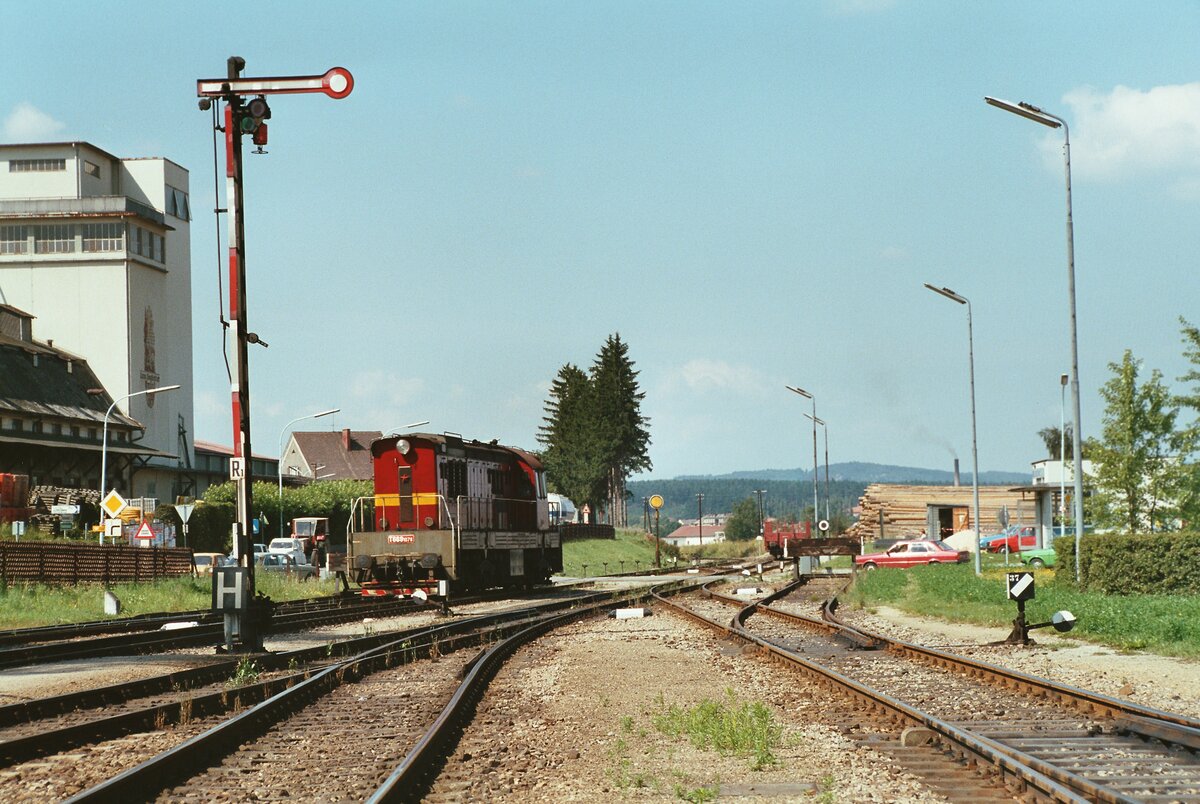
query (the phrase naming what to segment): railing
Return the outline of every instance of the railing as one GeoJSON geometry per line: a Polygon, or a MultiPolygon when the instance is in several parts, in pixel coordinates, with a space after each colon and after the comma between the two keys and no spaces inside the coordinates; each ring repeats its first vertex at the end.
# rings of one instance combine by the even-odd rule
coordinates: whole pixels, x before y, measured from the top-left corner
{"type": "MultiPolygon", "coordinates": [[[[421,494],[408,495],[386,494],[361,497],[352,500],[350,516],[347,525],[347,561],[352,562],[354,556],[353,539],[354,534],[377,533],[375,511],[377,498],[384,498],[389,502],[395,499],[397,506],[404,498],[412,501],[416,522],[422,523],[422,507],[429,507],[431,503],[425,501],[432,497],[436,497],[436,502],[432,504],[437,509],[438,519],[438,529],[452,531],[455,548],[459,547],[460,528],[443,495],[421,494]]],[[[404,527],[397,523],[388,523],[384,530],[396,530],[404,527]]]]}

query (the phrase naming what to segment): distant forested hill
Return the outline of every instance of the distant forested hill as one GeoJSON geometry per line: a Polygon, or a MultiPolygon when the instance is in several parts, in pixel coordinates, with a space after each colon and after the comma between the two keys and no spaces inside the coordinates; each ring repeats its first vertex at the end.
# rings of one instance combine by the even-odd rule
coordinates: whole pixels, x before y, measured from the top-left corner
{"type": "MultiPolygon", "coordinates": [[[[811,469],[741,471],[718,476],[683,476],[667,480],[630,480],[628,489],[632,496],[629,507],[631,525],[639,522],[643,499],[657,493],[665,497],[661,517],[675,519],[696,518],[698,510],[696,494],[704,494],[703,509],[705,513],[729,513],[737,502],[754,495],[756,489],[765,489],[764,506],[767,516],[799,518],[812,508],[813,492],[811,469]]],[[[953,481],[953,472],[946,471],[855,462],[829,465],[830,513],[847,512],[856,504],[868,485],[876,482],[921,485],[950,485],[953,481]]],[[[979,480],[983,485],[1012,485],[1030,482],[1030,475],[1004,472],[983,472],[979,480]]],[[[818,474],[818,515],[824,518],[826,493],[823,466],[818,474]]],[[[965,486],[971,483],[970,470],[960,472],[960,480],[965,486]]]]}

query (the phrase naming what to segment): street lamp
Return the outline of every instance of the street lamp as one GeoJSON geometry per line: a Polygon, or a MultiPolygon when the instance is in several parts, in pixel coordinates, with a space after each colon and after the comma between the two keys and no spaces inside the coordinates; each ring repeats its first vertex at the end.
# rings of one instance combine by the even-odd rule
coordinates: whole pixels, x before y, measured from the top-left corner
{"type": "Polygon", "coordinates": [[[1070,376],[1073,410],[1073,443],[1075,527],[1075,571],[1077,584],[1081,576],[1081,563],[1080,548],[1084,527],[1082,454],[1082,440],[1079,375],[1072,210],[1069,129],[1066,120],[1023,101],[1017,104],[985,95],[985,100],[988,104],[1028,119],[1053,129],[1062,128],[1064,135],[1064,156],[1066,203],[1066,226],[1070,339],[1072,364],[1070,376]]]}
{"type": "Polygon", "coordinates": [[[966,305],[967,309],[971,411],[973,469],[973,517],[975,573],[981,575],[981,562],[979,540],[981,533],[979,494],[979,471],[978,464],[974,374],[973,361],[973,340],[971,304],[968,299],[945,287],[939,288],[924,282],[926,288],[957,303],[966,305]]]}
{"type": "Polygon", "coordinates": [[[830,518],[829,499],[829,473],[828,450],[828,434],[827,423],[822,419],[813,417],[809,414],[805,413],[805,417],[813,420],[815,424],[820,424],[823,430],[825,453],[824,457],[825,473],[825,520],[828,524],[830,518]]]}
{"type": "Polygon", "coordinates": [[[698,511],[698,527],[699,543],[702,548],[703,545],[703,509],[702,504],[704,495],[701,493],[697,493],[698,511]]]}
{"type": "Polygon", "coordinates": [[[403,431],[410,430],[416,427],[422,426],[430,423],[429,420],[423,420],[404,425],[399,428],[395,428],[389,431],[389,434],[394,435],[401,433],[403,431]]]}
{"type": "Polygon", "coordinates": [[[818,474],[817,451],[816,414],[815,397],[810,393],[805,390],[798,387],[788,386],[784,386],[789,390],[811,400],[812,402],[812,415],[808,417],[813,420],[813,517],[814,521],[819,515],[818,510],[818,474]]]}
{"type": "MultiPolygon", "coordinates": [[[[109,416],[118,403],[136,396],[157,394],[157,393],[179,389],[179,384],[169,386],[153,388],[131,393],[114,400],[105,413],[102,434],[102,452],[101,469],[100,500],[102,505],[105,494],[105,488],[107,483],[106,474],[107,430],[109,416]]],[[[100,536],[100,543],[103,544],[104,533],[102,528],[100,536]]]]}
{"type": "Polygon", "coordinates": [[[1066,464],[1065,447],[1065,399],[1066,389],[1069,379],[1069,374],[1060,374],[1060,452],[1059,457],[1060,489],[1059,512],[1060,525],[1065,527],[1066,500],[1065,495],[1065,468],[1066,464]]]}
{"type": "Polygon", "coordinates": [[[279,442],[279,458],[277,462],[278,486],[278,509],[279,519],[278,524],[280,537],[284,536],[282,509],[283,509],[282,498],[283,442],[284,435],[292,425],[302,420],[318,418],[340,412],[340,407],[308,415],[301,416],[289,421],[281,431],[279,442]]]}

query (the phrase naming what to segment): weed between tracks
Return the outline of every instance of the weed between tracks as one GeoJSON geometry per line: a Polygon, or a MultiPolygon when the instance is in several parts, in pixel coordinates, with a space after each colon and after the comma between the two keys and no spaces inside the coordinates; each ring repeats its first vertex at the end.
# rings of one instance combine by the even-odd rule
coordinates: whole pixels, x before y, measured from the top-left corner
{"type": "Polygon", "coordinates": [[[178,721],[179,725],[184,725],[190,722],[192,717],[192,712],[193,700],[189,698],[181,702],[179,712],[179,717],[178,721]]]}
{"type": "MultiPolygon", "coordinates": [[[[652,718],[653,725],[662,733],[674,737],[687,736],[695,747],[702,749],[713,749],[722,755],[744,755],[754,757],[753,770],[759,770],[777,765],[777,759],[771,749],[782,741],[782,730],[767,707],[761,703],[738,702],[732,690],[727,690],[725,701],[705,700],[695,706],[685,709],[673,704],[652,718]]],[[[663,705],[661,694],[658,702],[663,705]]]]}
{"type": "MultiPolygon", "coordinates": [[[[634,716],[624,715],[619,718],[620,734],[610,752],[615,765],[610,775],[619,789],[636,789],[649,788],[661,793],[666,788],[677,798],[695,803],[715,800],[720,790],[720,779],[700,780],[680,770],[671,770],[671,780],[665,783],[648,771],[638,767],[631,753],[631,742],[641,747],[644,755],[653,755],[657,749],[647,746],[651,728],[665,737],[676,739],[685,738],[697,749],[716,752],[723,756],[742,756],[751,758],[753,771],[760,771],[779,764],[773,750],[783,742],[783,728],[777,724],[771,711],[762,703],[739,701],[732,690],[727,690],[725,698],[718,701],[706,699],[691,707],[668,705],[660,694],[656,701],[658,711],[648,714],[648,723],[641,725],[634,716]]],[[[667,746],[665,759],[672,764],[676,762],[675,749],[667,746]]],[[[601,704],[607,707],[608,701],[602,698],[601,704]]]]}
{"type": "Polygon", "coordinates": [[[226,684],[227,688],[232,688],[254,683],[259,679],[260,671],[254,660],[248,657],[243,657],[238,663],[234,673],[226,684]]]}

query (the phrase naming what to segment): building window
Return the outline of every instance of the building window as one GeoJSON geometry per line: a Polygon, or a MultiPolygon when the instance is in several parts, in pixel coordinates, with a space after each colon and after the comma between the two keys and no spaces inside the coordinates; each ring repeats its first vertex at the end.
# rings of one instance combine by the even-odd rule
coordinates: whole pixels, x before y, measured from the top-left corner
{"type": "Polygon", "coordinates": [[[167,184],[166,191],[166,208],[167,213],[186,221],[190,219],[190,206],[187,193],[171,186],[167,184]]]}
{"type": "Polygon", "coordinates": [[[100,169],[98,165],[85,159],[83,162],[83,169],[85,174],[96,178],[100,178],[100,169]]]}
{"type": "Polygon", "coordinates": [[[35,238],[35,253],[40,254],[73,253],[75,249],[73,227],[69,225],[40,225],[32,227],[35,238]]]}
{"type": "Polygon", "coordinates": [[[34,420],[32,423],[32,432],[36,434],[41,434],[43,431],[43,424],[41,420],[34,420]]]}
{"type": "Polygon", "coordinates": [[[51,424],[50,429],[50,434],[55,435],[62,435],[62,427],[61,423],[56,422],[51,424]]]}
{"type": "Polygon", "coordinates": [[[83,251],[88,253],[124,251],[124,229],[121,223],[98,223],[96,224],[84,224],[83,231],[83,251]]]}
{"type": "Polygon", "coordinates": [[[9,161],[9,172],[43,172],[66,171],[66,161],[64,157],[63,159],[18,159],[9,161]]]}
{"type": "Polygon", "coordinates": [[[80,435],[80,428],[76,425],[71,425],[71,437],[78,439],[80,435]]]}
{"type": "Polygon", "coordinates": [[[0,255],[28,254],[27,227],[19,225],[0,226],[0,255]]]}

